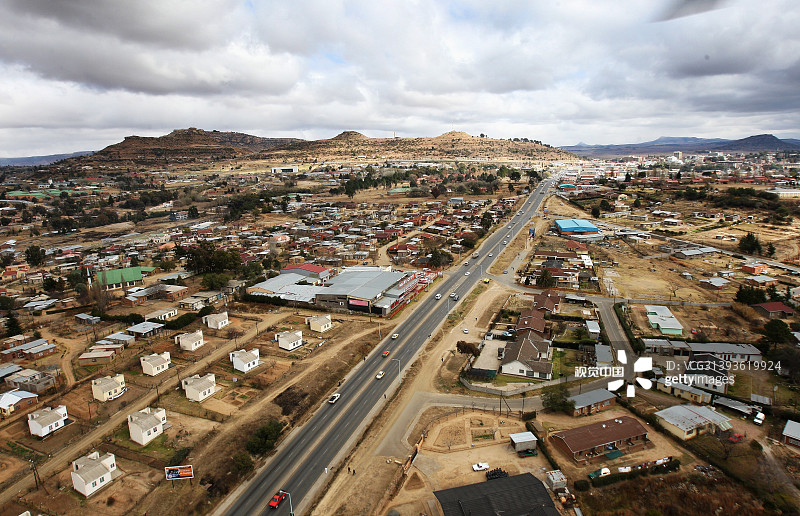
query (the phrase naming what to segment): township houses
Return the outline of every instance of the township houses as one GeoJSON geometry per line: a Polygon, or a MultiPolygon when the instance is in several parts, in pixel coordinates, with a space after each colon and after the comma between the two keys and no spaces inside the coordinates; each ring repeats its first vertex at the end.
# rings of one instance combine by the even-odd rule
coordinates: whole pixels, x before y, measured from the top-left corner
{"type": "Polygon", "coordinates": [[[163,433],[167,421],[165,409],[161,408],[151,409],[149,406],[139,411],[128,415],[128,426],[131,440],[142,446],[146,445],[155,438],[163,433]]]}
{"type": "Polygon", "coordinates": [[[47,407],[34,411],[28,414],[28,424],[31,434],[43,438],[59,429],[64,427],[67,420],[67,409],[65,405],[60,405],[54,408],[47,407]]]}
{"type": "Polygon", "coordinates": [[[195,332],[187,333],[183,333],[175,336],[175,343],[184,351],[194,351],[203,346],[205,342],[204,341],[202,330],[196,330],[195,332]]]}
{"type": "Polygon", "coordinates": [[[93,398],[99,401],[104,402],[115,399],[123,395],[128,390],[125,383],[124,375],[119,373],[114,376],[107,376],[91,380],[93,398]]]}
{"type": "Polygon", "coordinates": [[[521,311],[515,328],[518,336],[528,332],[534,332],[540,336],[545,337],[547,333],[547,329],[545,319],[545,314],[543,310],[533,309],[530,309],[521,311]]]}
{"type": "Polygon", "coordinates": [[[96,365],[110,363],[115,358],[116,352],[113,350],[92,350],[83,353],[77,357],[78,364],[82,366],[91,365],[96,365]]]}
{"type": "Polygon", "coordinates": [[[755,262],[742,265],[741,270],[746,273],[753,275],[761,275],[765,274],[769,272],[769,266],[763,263],[755,262]]]}
{"type": "Polygon", "coordinates": [[[239,350],[229,353],[229,357],[234,369],[244,373],[246,373],[258,367],[259,363],[259,348],[256,347],[249,351],[239,350]]]}
{"type": "Polygon", "coordinates": [[[664,428],[677,437],[683,440],[688,440],[699,435],[709,432],[723,432],[731,429],[730,418],[706,406],[684,405],[677,405],[654,413],[664,428]]]}
{"type": "Polygon", "coordinates": [[[666,356],[690,356],[697,353],[711,354],[726,361],[747,362],[759,362],[763,359],[760,350],[751,344],[725,343],[706,343],[661,339],[642,339],[646,352],[666,356]]]}
{"type": "Polygon", "coordinates": [[[747,277],[743,280],[746,285],[764,288],[772,286],[777,286],[778,280],[772,277],[764,275],[755,275],[747,277]]]}
{"type": "Polygon", "coordinates": [[[685,366],[685,376],[688,384],[694,386],[723,394],[727,393],[729,382],[728,376],[727,361],[711,353],[693,353],[685,366]]]}
{"type": "Polygon", "coordinates": [[[0,356],[3,362],[7,362],[20,359],[34,360],[46,356],[53,354],[57,351],[57,347],[49,343],[47,339],[38,339],[29,342],[17,343],[16,345],[0,351],[0,356]]]}
{"type": "Polygon", "coordinates": [[[669,382],[669,386],[664,378],[660,378],[656,383],[656,389],[662,392],[699,404],[710,404],[712,400],[712,394],[689,385],[682,383],[669,382]]]}
{"type": "Polygon", "coordinates": [[[781,302],[766,302],[763,303],[751,305],[755,310],[770,319],[791,317],[795,314],[795,310],[781,302]]]}
{"type": "Polygon", "coordinates": [[[7,417],[18,411],[38,403],[38,395],[33,393],[17,389],[14,389],[0,395],[0,412],[2,415],[7,417]]]}
{"type": "Polygon", "coordinates": [[[787,422],[782,432],[781,441],[785,444],[792,446],[796,448],[800,448],[800,423],[791,420],[787,420],[787,422]]]}
{"type": "Polygon", "coordinates": [[[217,390],[216,386],[215,375],[210,372],[201,377],[198,373],[192,376],[181,380],[181,386],[184,390],[187,398],[191,401],[201,402],[214,394],[217,390]]]}
{"type": "Polygon", "coordinates": [[[577,463],[582,464],[611,459],[642,449],[648,445],[648,431],[639,421],[629,416],[620,417],[554,433],[549,437],[553,445],[577,463]]]}
{"type": "Polygon", "coordinates": [[[13,388],[17,388],[26,391],[38,394],[56,385],[56,377],[54,374],[30,369],[23,369],[9,375],[5,379],[5,383],[13,388]]]}
{"type": "Polygon", "coordinates": [[[164,329],[164,324],[146,321],[134,325],[127,328],[128,333],[129,332],[138,340],[146,339],[154,336],[160,333],[164,329]]]}
{"type": "Polygon", "coordinates": [[[101,457],[99,453],[95,451],[73,461],[71,475],[73,486],[76,491],[87,497],[88,497],[109,484],[118,472],[116,465],[115,457],[112,453],[107,453],[101,457]]]}
{"type": "Polygon", "coordinates": [[[332,328],[332,321],[330,315],[322,315],[318,316],[305,317],[305,323],[309,325],[310,330],[315,332],[322,333],[326,332],[332,328]]]}
{"type": "Polygon", "coordinates": [[[148,321],[154,320],[165,321],[172,318],[177,317],[178,313],[178,309],[173,307],[168,307],[151,312],[144,315],[145,320],[148,321]]]}
{"type": "Polygon", "coordinates": [[[544,293],[533,295],[533,308],[536,309],[546,311],[550,313],[558,313],[560,308],[560,304],[562,300],[559,295],[551,291],[545,291],[544,293]]]}
{"type": "Polygon", "coordinates": [[[303,345],[302,335],[302,331],[299,330],[295,331],[280,332],[275,334],[275,339],[278,343],[279,348],[287,351],[291,351],[303,345]]]}
{"type": "Polygon", "coordinates": [[[551,342],[542,338],[533,332],[528,332],[518,336],[516,340],[506,345],[500,367],[500,373],[537,379],[548,380],[552,379],[552,350],[550,346],[551,342]]]}
{"type": "Polygon", "coordinates": [[[575,395],[568,398],[568,400],[574,402],[574,410],[572,415],[575,417],[583,415],[590,415],[612,407],[616,405],[616,395],[605,389],[598,389],[575,395]]]}
{"type": "Polygon", "coordinates": [[[202,322],[212,329],[221,329],[225,327],[231,323],[228,317],[228,311],[216,314],[210,314],[202,317],[202,322]]]}
{"type": "Polygon", "coordinates": [[[140,362],[144,374],[151,376],[155,376],[167,370],[170,366],[171,363],[170,352],[164,352],[160,354],[152,354],[148,356],[140,357],[140,362]]]}

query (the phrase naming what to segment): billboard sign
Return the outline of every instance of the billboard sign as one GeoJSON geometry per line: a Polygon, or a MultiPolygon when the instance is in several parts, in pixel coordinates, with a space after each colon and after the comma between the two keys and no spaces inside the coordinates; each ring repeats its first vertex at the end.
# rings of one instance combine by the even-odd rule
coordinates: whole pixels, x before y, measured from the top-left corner
{"type": "Polygon", "coordinates": [[[194,477],[193,472],[193,465],[180,465],[182,466],[165,467],[166,480],[171,480],[190,479],[194,477]]]}

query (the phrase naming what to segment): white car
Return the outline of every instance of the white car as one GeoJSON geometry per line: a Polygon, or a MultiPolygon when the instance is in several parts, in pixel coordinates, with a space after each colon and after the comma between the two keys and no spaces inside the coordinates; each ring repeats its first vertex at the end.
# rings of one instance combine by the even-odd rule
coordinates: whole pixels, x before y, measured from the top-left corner
{"type": "Polygon", "coordinates": [[[442,295],[440,294],[436,294],[435,297],[436,300],[438,300],[442,298],[442,295]]]}
{"type": "Polygon", "coordinates": [[[338,393],[334,393],[336,394],[331,395],[329,399],[328,398],[328,403],[333,404],[342,396],[338,393]]]}
{"type": "Polygon", "coordinates": [[[398,333],[394,333],[396,334],[393,334],[391,338],[394,339],[395,339],[399,338],[399,334],[398,333]]]}
{"type": "Polygon", "coordinates": [[[470,275],[470,271],[468,271],[463,275],[468,276],[470,275]]]}
{"type": "Polygon", "coordinates": [[[502,243],[503,245],[507,245],[507,241],[503,241],[502,243]]]}
{"type": "Polygon", "coordinates": [[[480,463],[473,464],[472,467],[473,471],[481,471],[488,470],[489,468],[489,464],[484,462],[480,462],[480,463]]]}
{"type": "Polygon", "coordinates": [[[464,334],[469,334],[469,330],[466,328],[464,328],[463,331],[464,334]]]}
{"type": "Polygon", "coordinates": [[[385,372],[383,371],[379,371],[376,376],[375,378],[379,380],[380,379],[385,375],[385,372]]]}
{"type": "Polygon", "coordinates": [[[493,253],[489,253],[488,257],[489,255],[489,257],[493,257],[493,253]]]}

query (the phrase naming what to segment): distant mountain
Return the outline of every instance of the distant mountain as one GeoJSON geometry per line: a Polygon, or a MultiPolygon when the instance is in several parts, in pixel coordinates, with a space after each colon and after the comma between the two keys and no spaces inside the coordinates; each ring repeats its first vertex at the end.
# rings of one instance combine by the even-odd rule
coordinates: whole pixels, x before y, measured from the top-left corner
{"type": "Polygon", "coordinates": [[[59,154],[40,156],[36,156],[9,158],[0,158],[0,166],[44,166],[65,159],[75,157],[90,155],[96,151],[81,151],[67,154],[59,154]]]}
{"type": "Polygon", "coordinates": [[[376,161],[395,160],[476,159],[541,160],[545,161],[558,160],[572,161],[576,159],[575,155],[555,147],[531,141],[515,141],[474,136],[458,131],[451,131],[436,137],[400,138],[371,138],[355,131],[346,131],[332,138],[295,143],[266,150],[258,154],[257,158],[269,160],[336,161],[351,161],[359,159],[376,161]]]}
{"type": "Polygon", "coordinates": [[[734,152],[749,152],[772,151],[777,151],[800,150],[800,145],[779,139],[771,134],[764,134],[747,137],[743,139],[732,141],[726,144],[715,147],[714,150],[734,152]]]}
{"type": "Polygon", "coordinates": [[[738,140],[695,138],[697,137],[661,137],[655,140],[639,143],[615,145],[589,145],[581,144],[573,146],[566,146],[561,148],[579,155],[591,158],[618,157],[633,155],[668,155],[678,151],[687,153],[703,151],[746,152],[774,151],[779,150],[800,150],[800,140],[781,140],[772,135],[759,135],[738,140]]]}

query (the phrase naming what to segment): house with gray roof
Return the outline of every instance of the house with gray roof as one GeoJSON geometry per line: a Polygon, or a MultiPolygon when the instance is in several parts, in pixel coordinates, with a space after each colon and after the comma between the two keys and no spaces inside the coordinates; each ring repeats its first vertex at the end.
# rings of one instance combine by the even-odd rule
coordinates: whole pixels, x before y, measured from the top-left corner
{"type": "Polygon", "coordinates": [[[730,418],[706,406],[682,405],[676,405],[655,413],[663,427],[672,434],[683,440],[688,440],[702,434],[710,432],[719,433],[732,429],[730,418]]]}
{"type": "Polygon", "coordinates": [[[544,340],[533,332],[528,332],[518,337],[518,339],[506,345],[504,355],[500,367],[501,374],[506,374],[534,379],[547,380],[552,379],[552,362],[549,362],[551,355],[550,341],[544,340]]]}
{"type": "Polygon", "coordinates": [[[785,444],[790,445],[797,448],[800,448],[800,423],[790,420],[788,420],[784,428],[782,433],[782,437],[781,441],[785,444]]]}
{"type": "Polygon", "coordinates": [[[71,475],[74,489],[80,493],[87,497],[106,486],[111,482],[118,472],[116,465],[115,457],[112,453],[107,453],[101,457],[99,453],[95,451],[85,456],[79,458],[73,461],[71,475]]]}
{"type": "Polygon", "coordinates": [[[28,424],[31,434],[43,438],[59,429],[64,427],[67,419],[67,409],[65,405],[60,405],[55,408],[47,407],[34,411],[28,414],[28,424]]]}
{"type": "Polygon", "coordinates": [[[213,395],[217,391],[215,375],[210,372],[201,377],[198,373],[192,376],[181,380],[181,386],[184,390],[187,398],[191,401],[201,402],[213,395]]]}
{"type": "Polygon", "coordinates": [[[590,415],[612,407],[616,405],[616,395],[606,389],[601,388],[572,396],[567,399],[574,402],[574,409],[573,416],[590,415]]]}
{"type": "Polygon", "coordinates": [[[139,411],[128,415],[128,426],[131,440],[143,446],[147,445],[151,441],[163,433],[167,421],[165,409],[161,408],[151,409],[149,406],[139,411]]]}

